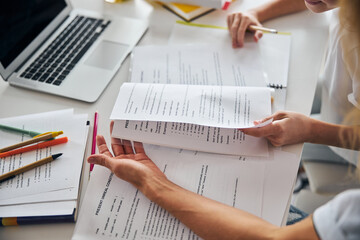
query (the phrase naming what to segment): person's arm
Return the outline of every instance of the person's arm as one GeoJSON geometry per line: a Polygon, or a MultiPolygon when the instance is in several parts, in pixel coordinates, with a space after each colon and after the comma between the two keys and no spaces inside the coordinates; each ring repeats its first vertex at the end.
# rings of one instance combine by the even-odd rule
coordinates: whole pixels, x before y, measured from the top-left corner
{"type": "Polygon", "coordinates": [[[264,122],[272,118],[273,118],[273,122],[263,127],[258,128],[240,129],[246,134],[257,137],[265,137],[275,146],[281,146],[291,144],[307,142],[311,143],[327,145],[358,150],[360,149],[359,130],[359,126],[350,126],[333,124],[310,118],[302,114],[291,112],[285,112],[281,111],[257,122],[258,123],[264,122]]]}
{"type": "Polygon", "coordinates": [[[344,148],[356,150],[360,150],[360,146],[359,131],[360,126],[349,126],[337,124],[333,124],[317,120],[313,120],[312,127],[311,125],[312,133],[309,138],[309,143],[314,143],[327,145],[344,148]]]}
{"type": "Polygon", "coordinates": [[[318,239],[318,238],[313,226],[312,218],[309,217],[298,223],[292,226],[284,227],[277,227],[249,213],[220,203],[186,190],[169,181],[154,179],[149,181],[144,181],[144,185],[139,188],[148,198],[156,203],[169,212],[187,226],[199,236],[205,239],[298,239],[318,239]]]}
{"type": "Polygon", "coordinates": [[[148,158],[141,143],[135,142],[133,147],[129,141],[112,138],[112,149],[115,156],[111,154],[103,137],[98,135],[97,143],[100,154],[91,155],[88,159],[88,163],[98,164],[107,167],[118,177],[132,184],[142,192],[145,196],[165,209],[193,231],[199,236],[205,239],[310,239],[318,239],[313,226],[312,218],[309,217],[300,222],[288,227],[277,227],[249,213],[223,204],[209,199],[182,188],[167,179],[163,172],[148,158]]]}
{"type": "Polygon", "coordinates": [[[262,22],[275,18],[285,15],[294,13],[302,11],[307,9],[306,4],[305,6],[304,0],[274,0],[251,10],[248,11],[252,12],[257,18],[260,22],[262,22]]]}
{"type": "MultiPolygon", "coordinates": [[[[244,43],[244,37],[246,31],[250,25],[254,25],[261,26],[261,22],[285,15],[301,11],[306,9],[305,5],[304,0],[274,0],[265,4],[253,9],[249,10],[245,12],[239,12],[228,15],[227,19],[227,23],[232,40],[232,44],[234,48],[239,47],[243,47],[244,43]]],[[[262,31],[254,31],[254,38],[257,42],[262,36],[262,31]]]]}

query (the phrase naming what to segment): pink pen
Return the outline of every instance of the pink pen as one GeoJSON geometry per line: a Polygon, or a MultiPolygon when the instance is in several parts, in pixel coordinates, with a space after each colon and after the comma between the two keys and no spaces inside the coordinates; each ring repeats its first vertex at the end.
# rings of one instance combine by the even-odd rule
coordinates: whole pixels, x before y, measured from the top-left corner
{"type": "MultiPolygon", "coordinates": [[[[96,139],[97,133],[98,121],[98,117],[99,115],[97,111],[96,110],[94,117],[93,134],[92,145],[91,154],[95,154],[96,150],[96,139]]],[[[90,164],[90,171],[92,171],[94,166],[94,164],[90,164]]]]}

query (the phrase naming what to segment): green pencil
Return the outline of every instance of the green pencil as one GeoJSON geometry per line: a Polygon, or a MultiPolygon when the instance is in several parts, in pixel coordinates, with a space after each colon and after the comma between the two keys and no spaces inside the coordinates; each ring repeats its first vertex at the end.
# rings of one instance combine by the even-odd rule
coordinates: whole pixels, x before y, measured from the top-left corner
{"type": "Polygon", "coordinates": [[[0,129],[2,130],[14,132],[28,135],[32,137],[34,137],[40,134],[41,134],[41,133],[33,131],[17,128],[5,125],[0,124],[0,129]]]}

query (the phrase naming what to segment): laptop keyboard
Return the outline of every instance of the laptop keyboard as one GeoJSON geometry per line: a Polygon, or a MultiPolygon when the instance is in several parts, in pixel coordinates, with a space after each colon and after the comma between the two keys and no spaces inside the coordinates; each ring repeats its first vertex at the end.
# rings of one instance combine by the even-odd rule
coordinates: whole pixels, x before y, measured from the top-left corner
{"type": "Polygon", "coordinates": [[[108,25],[110,21],[81,16],[77,16],[45,50],[27,67],[25,71],[21,73],[20,77],[58,86],[65,80],[67,76],[82,57],[108,25]]]}

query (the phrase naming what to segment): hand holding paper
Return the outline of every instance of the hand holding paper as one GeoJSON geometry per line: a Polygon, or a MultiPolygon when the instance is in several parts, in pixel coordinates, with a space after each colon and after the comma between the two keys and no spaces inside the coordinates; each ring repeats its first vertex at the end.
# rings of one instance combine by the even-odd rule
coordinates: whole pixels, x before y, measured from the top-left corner
{"type": "Polygon", "coordinates": [[[273,122],[265,126],[258,128],[254,128],[242,129],[241,131],[249,135],[257,137],[265,137],[270,141],[272,145],[276,146],[280,146],[304,142],[309,141],[309,137],[311,136],[311,122],[314,120],[304,115],[297,113],[293,112],[289,112],[279,111],[272,115],[261,120],[255,122],[255,124],[261,124],[268,121],[271,119],[275,120],[273,122]]]}

